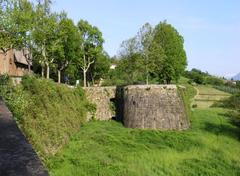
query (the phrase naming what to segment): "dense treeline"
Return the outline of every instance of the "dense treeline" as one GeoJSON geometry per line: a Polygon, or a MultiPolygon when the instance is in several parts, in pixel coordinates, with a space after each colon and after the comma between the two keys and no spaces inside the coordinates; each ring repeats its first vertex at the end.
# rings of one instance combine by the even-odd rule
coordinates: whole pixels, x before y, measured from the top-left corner
{"type": "Polygon", "coordinates": [[[32,2],[28,0],[2,0],[0,3],[1,7],[0,14],[0,48],[4,54],[10,49],[23,49],[27,48],[31,51],[25,55],[28,60],[29,68],[33,57],[33,71],[48,79],[51,78],[59,82],[63,81],[74,85],[76,80],[81,80],[82,85],[87,86],[95,84],[104,79],[105,85],[149,83],[171,83],[171,81],[177,81],[183,73],[187,64],[186,54],[184,48],[184,42],[183,38],[174,27],[165,21],[160,23],[154,27],[147,23],[141,28],[136,36],[122,43],[119,54],[115,59],[111,59],[103,48],[104,39],[100,30],[86,21],[81,20],[76,24],[69,18],[65,12],[57,13],[51,10],[51,0],[39,0],[32,2]],[[110,63],[116,63],[116,69],[110,70],[110,63]]]}

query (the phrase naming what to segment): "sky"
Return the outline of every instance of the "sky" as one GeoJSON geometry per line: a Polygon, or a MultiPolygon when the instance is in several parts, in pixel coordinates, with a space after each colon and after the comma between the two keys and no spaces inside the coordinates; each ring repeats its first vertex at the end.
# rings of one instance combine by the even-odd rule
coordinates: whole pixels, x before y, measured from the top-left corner
{"type": "Polygon", "coordinates": [[[152,0],[53,0],[53,10],[59,12],[65,10],[69,17],[73,19],[76,24],[81,19],[87,20],[91,24],[98,27],[103,34],[105,41],[104,48],[111,57],[118,53],[121,42],[136,35],[140,27],[147,22],[154,26],[164,20],[173,25],[184,38],[185,41],[184,46],[187,54],[188,64],[188,69],[197,68],[203,71],[207,71],[213,75],[230,77],[240,72],[240,0],[152,0]]]}

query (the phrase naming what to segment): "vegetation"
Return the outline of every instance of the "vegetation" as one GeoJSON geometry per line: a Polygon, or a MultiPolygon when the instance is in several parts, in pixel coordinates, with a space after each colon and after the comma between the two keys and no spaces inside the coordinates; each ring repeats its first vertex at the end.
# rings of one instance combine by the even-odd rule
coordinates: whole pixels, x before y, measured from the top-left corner
{"type": "MultiPolygon", "coordinates": [[[[106,176],[111,175],[172,175],[227,175],[236,176],[240,174],[240,161],[239,156],[235,154],[240,152],[239,143],[239,139],[240,129],[230,122],[225,116],[226,109],[214,108],[209,108],[205,109],[197,109],[192,112],[191,121],[191,129],[180,132],[164,132],[152,130],[129,129],[125,128],[119,123],[114,121],[106,122],[91,122],[83,126],[79,133],[72,137],[70,143],[66,146],[55,156],[47,162],[51,175],[102,175],[106,176]]],[[[191,99],[194,92],[192,88],[187,94],[191,99]]]]}
{"type": "Polygon", "coordinates": [[[119,56],[117,56],[118,61],[116,70],[109,71],[111,59],[103,49],[104,40],[101,32],[97,27],[90,24],[87,21],[80,19],[76,26],[65,12],[57,13],[51,11],[51,0],[37,1],[37,3],[32,3],[28,0],[4,0],[0,2],[1,9],[0,14],[0,48],[5,55],[8,50],[15,48],[26,51],[27,48],[29,52],[24,53],[28,61],[30,71],[33,55],[33,68],[34,72],[49,79],[50,77],[59,83],[63,82],[73,84],[75,84],[76,80],[80,80],[84,87],[98,83],[102,79],[106,79],[104,85],[151,83],[165,83],[169,84],[173,81],[178,81],[185,69],[187,64],[186,54],[184,48],[184,39],[173,26],[165,21],[161,22],[153,28],[148,22],[141,28],[136,36],[122,43],[119,56]]]}
{"type": "Polygon", "coordinates": [[[194,82],[198,84],[208,84],[217,86],[221,85],[225,85],[223,84],[225,83],[223,78],[219,78],[215,76],[213,76],[206,72],[203,72],[200,70],[194,68],[190,71],[186,71],[185,73],[185,77],[189,78],[190,80],[190,82],[194,82]]]}
{"type": "Polygon", "coordinates": [[[240,93],[240,88],[234,85],[230,85],[228,84],[226,85],[214,86],[216,89],[226,92],[233,94],[235,94],[240,93]]]}
{"type": "Polygon", "coordinates": [[[224,78],[217,77],[209,74],[210,73],[204,72],[195,68],[190,71],[185,71],[185,72],[184,76],[189,79],[188,83],[195,83],[201,85],[210,85],[219,90],[230,93],[231,94],[239,93],[240,91],[240,82],[238,81],[235,82],[237,83],[233,83],[233,81],[229,81],[224,78]]]}
{"type": "Polygon", "coordinates": [[[232,110],[227,113],[230,114],[234,119],[232,120],[236,121],[236,124],[237,122],[240,127],[240,93],[236,93],[236,94],[231,95],[229,98],[224,100],[217,104],[215,105],[218,106],[231,109],[232,110]]]}
{"type": "Polygon", "coordinates": [[[240,157],[235,154],[240,153],[239,143],[240,131],[239,127],[240,107],[240,81],[235,84],[196,69],[185,72],[187,61],[184,45],[184,39],[174,27],[165,21],[161,22],[154,27],[147,23],[140,29],[136,36],[123,42],[120,49],[119,55],[111,59],[103,48],[104,39],[100,30],[95,26],[82,19],[76,24],[69,18],[65,12],[56,13],[51,10],[51,0],[37,0],[36,4],[28,0],[1,0],[0,5],[0,53],[5,55],[11,49],[30,50],[24,53],[27,59],[29,72],[33,61],[33,70],[38,76],[24,76],[21,85],[13,86],[8,75],[0,75],[0,97],[4,99],[14,116],[19,126],[49,169],[52,175],[133,175],[230,175],[240,175],[240,157]],[[184,85],[179,91],[184,101],[186,109],[191,121],[191,128],[185,132],[130,129],[123,128],[122,124],[114,121],[104,122],[94,121],[86,124],[87,113],[95,112],[95,106],[86,99],[83,89],[79,87],[72,89],[65,85],[53,82],[72,84],[78,79],[83,86],[98,84],[104,78],[103,85],[147,84],[156,83],[166,84],[173,83],[184,85]],[[209,108],[213,103],[225,99],[220,102],[221,108],[209,108]],[[110,64],[116,64],[116,69],[110,69],[110,64]],[[193,99],[195,98],[194,111],[192,111],[193,99]],[[232,117],[239,118],[237,124],[232,117]],[[194,84],[200,84],[193,87],[194,84]]]}
{"type": "Polygon", "coordinates": [[[214,88],[210,85],[199,85],[194,87],[198,90],[198,94],[195,96],[194,100],[194,104],[199,108],[208,108],[212,106],[218,102],[219,102],[228,98],[231,96],[230,94],[216,89],[214,88]]]}
{"type": "Polygon", "coordinates": [[[11,84],[7,83],[8,79],[7,77],[1,77],[0,92],[5,101],[12,112],[19,126],[36,150],[44,160],[48,157],[56,153],[64,144],[68,143],[69,139],[74,133],[78,132],[81,126],[86,120],[86,113],[94,111],[95,107],[87,101],[84,92],[81,88],[73,89],[69,88],[64,85],[57,85],[52,81],[44,79],[38,79],[32,76],[25,76],[22,81],[22,85],[15,87],[11,86],[11,84]]]}
{"type": "Polygon", "coordinates": [[[173,26],[164,21],[159,23],[158,25],[153,28],[150,24],[147,23],[141,28],[136,36],[127,40],[122,43],[120,53],[118,60],[116,69],[109,74],[109,80],[105,81],[109,84],[137,84],[160,83],[165,83],[169,84],[173,81],[178,81],[180,77],[183,73],[186,67],[187,63],[185,51],[183,45],[184,41],[183,38],[173,26]]]}
{"type": "MultiPolygon", "coordinates": [[[[220,108],[212,108],[198,109],[198,108],[193,111],[189,110],[191,114],[191,127],[189,130],[180,132],[133,129],[124,128],[121,123],[113,121],[107,122],[96,121],[85,124],[78,133],[73,136],[67,146],[47,161],[47,165],[50,171],[51,175],[108,175],[201,175],[240,175],[240,162],[239,157],[235,154],[240,152],[239,145],[240,129],[232,122],[230,113],[226,116],[228,110],[220,108]]],[[[186,91],[182,92],[187,103],[189,105],[196,94],[196,90],[190,85],[186,84],[187,79],[180,78],[180,82],[186,86],[186,91]]],[[[201,86],[201,91],[208,91],[212,94],[227,94],[212,88],[201,86]]]]}
{"type": "Polygon", "coordinates": [[[6,55],[7,51],[14,48],[15,49],[23,50],[27,49],[31,52],[24,52],[28,62],[30,72],[31,54],[33,57],[33,69],[35,73],[40,74],[48,79],[51,78],[59,82],[65,82],[75,84],[76,79],[83,80],[84,86],[92,84],[96,81],[100,80],[100,77],[104,78],[109,69],[105,67],[102,68],[101,65],[109,65],[110,59],[108,55],[104,51],[102,45],[104,41],[101,33],[98,28],[83,20],[79,20],[78,25],[75,25],[65,12],[57,13],[51,11],[51,0],[37,1],[37,3],[33,3],[28,0],[12,0],[14,1],[4,0],[0,2],[1,9],[0,12],[0,50],[6,55]],[[100,66],[96,66],[97,63],[100,66]]]}

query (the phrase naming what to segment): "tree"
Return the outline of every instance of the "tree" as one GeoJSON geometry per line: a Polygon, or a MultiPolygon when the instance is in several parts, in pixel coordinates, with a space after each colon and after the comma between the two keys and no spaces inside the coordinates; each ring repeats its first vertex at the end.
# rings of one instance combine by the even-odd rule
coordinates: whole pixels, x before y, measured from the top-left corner
{"type": "Polygon", "coordinates": [[[139,46],[138,46],[140,51],[144,57],[145,61],[145,68],[146,80],[146,84],[149,84],[149,65],[150,67],[149,63],[150,47],[152,45],[153,37],[154,32],[152,26],[148,23],[147,23],[142,26],[143,27],[139,30],[138,34],[139,46]]]}
{"type": "Polygon", "coordinates": [[[91,77],[90,80],[91,78],[93,85],[97,79],[98,82],[101,78],[103,79],[107,77],[108,75],[108,74],[110,67],[110,59],[109,55],[105,52],[102,52],[101,54],[100,52],[96,58],[96,61],[92,65],[89,71],[89,76],[91,77]]]}
{"type": "Polygon", "coordinates": [[[61,81],[61,74],[62,70],[66,69],[68,65],[74,62],[74,61],[77,57],[77,51],[80,37],[78,34],[77,28],[74,24],[72,20],[67,18],[65,14],[64,16],[63,13],[58,26],[58,38],[60,41],[58,49],[54,54],[56,58],[55,57],[54,62],[56,66],[58,74],[58,83],[62,82],[61,81]]]}
{"type": "Polygon", "coordinates": [[[187,65],[187,61],[186,54],[184,48],[184,40],[183,38],[173,26],[164,21],[165,22],[160,22],[155,28],[153,41],[162,48],[166,57],[165,62],[164,60],[163,72],[168,72],[168,74],[165,74],[164,78],[166,82],[166,83],[170,83],[174,78],[177,81],[183,73],[187,65]]]}
{"type": "Polygon", "coordinates": [[[0,14],[0,48],[2,52],[6,55],[7,51],[12,48],[12,46],[14,43],[14,38],[11,27],[10,23],[12,20],[11,16],[13,9],[13,2],[9,2],[6,0],[2,0],[4,1],[0,1],[0,7],[1,5],[0,14]]]}
{"type": "Polygon", "coordinates": [[[0,47],[4,54],[6,55],[7,51],[10,49],[14,48],[19,49],[23,49],[23,53],[27,59],[29,72],[30,72],[31,58],[31,30],[33,26],[33,22],[34,16],[33,6],[29,1],[25,0],[18,0],[10,1],[4,0],[0,2],[1,6],[0,15],[0,47]]]}
{"type": "Polygon", "coordinates": [[[81,37],[82,41],[80,44],[80,56],[78,59],[78,65],[79,63],[81,70],[82,68],[84,83],[84,87],[88,86],[87,85],[87,73],[90,67],[96,60],[97,55],[102,52],[102,46],[104,41],[102,37],[102,34],[97,27],[90,25],[87,21],[81,20],[78,23],[78,30],[81,37]]]}
{"type": "Polygon", "coordinates": [[[125,80],[127,84],[134,84],[140,82],[142,83],[145,78],[144,78],[146,75],[146,61],[143,54],[141,50],[142,49],[140,44],[139,39],[136,35],[135,37],[129,39],[125,41],[123,41],[121,45],[120,56],[119,56],[121,60],[118,65],[117,70],[117,71],[122,72],[121,76],[123,77],[121,79],[125,80]]]}
{"type": "Polygon", "coordinates": [[[165,66],[164,67],[166,60],[166,56],[162,47],[155,42],[152,41],[152,42],[149,48],[148,68],[148,71],[151,79],[158,81],[158,83],[164,83],[167,77],[166,75],[169,75],[170,68],[165,66]],[[166,69],[167,68],[169,69],[166,69]]]}
{"type": "Polygon", "coordinates": [[[47,0],[45,0],[42,4],[39,0],[39,2],[36,8],[36,13],[34,26],[33,31],[33,36],[35,51],[39,53],[40,57],[39,61],[38,61],[42,68],[42,77],[44,76],[45,70],[45,66],[46,68],[46,78],[49,79],[50,70],[50,66],[53,62],[54,60],[53,53],[57,50],[59,46],[58,45],[60,42],[57,35],[57,14],[55,14],[51,13],[50,8],[51,1],[47,0]]]}

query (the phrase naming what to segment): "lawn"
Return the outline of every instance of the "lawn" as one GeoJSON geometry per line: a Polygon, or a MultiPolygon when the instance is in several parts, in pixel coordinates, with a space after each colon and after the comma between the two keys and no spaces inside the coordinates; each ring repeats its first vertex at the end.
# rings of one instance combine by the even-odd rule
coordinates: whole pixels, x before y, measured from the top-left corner
{"type": "Polygon", "coordinates": [[[232,123],[230,119],[225,116],[226,110],[218,108],[208,108],[206,109],[196,109],[193,113],[191,119],[192,126],[190,130],[179,132],[164,132],[153,130],[128,129],[123,127],[121,123],[114,121],[107,121],[103,122],[97,121],[88,123],[83,126],[78,134],[74,135],[69,144],[60,151],[56,156],[51,158],[46,162],[52,176],[64,176],[72,175],[81,176],[135,176],[149,176],[170,175],[174,176],[183,175],[204,175],[223,176],[240,175],[240,140],[239,142],[240,129],[232,123]]]}

